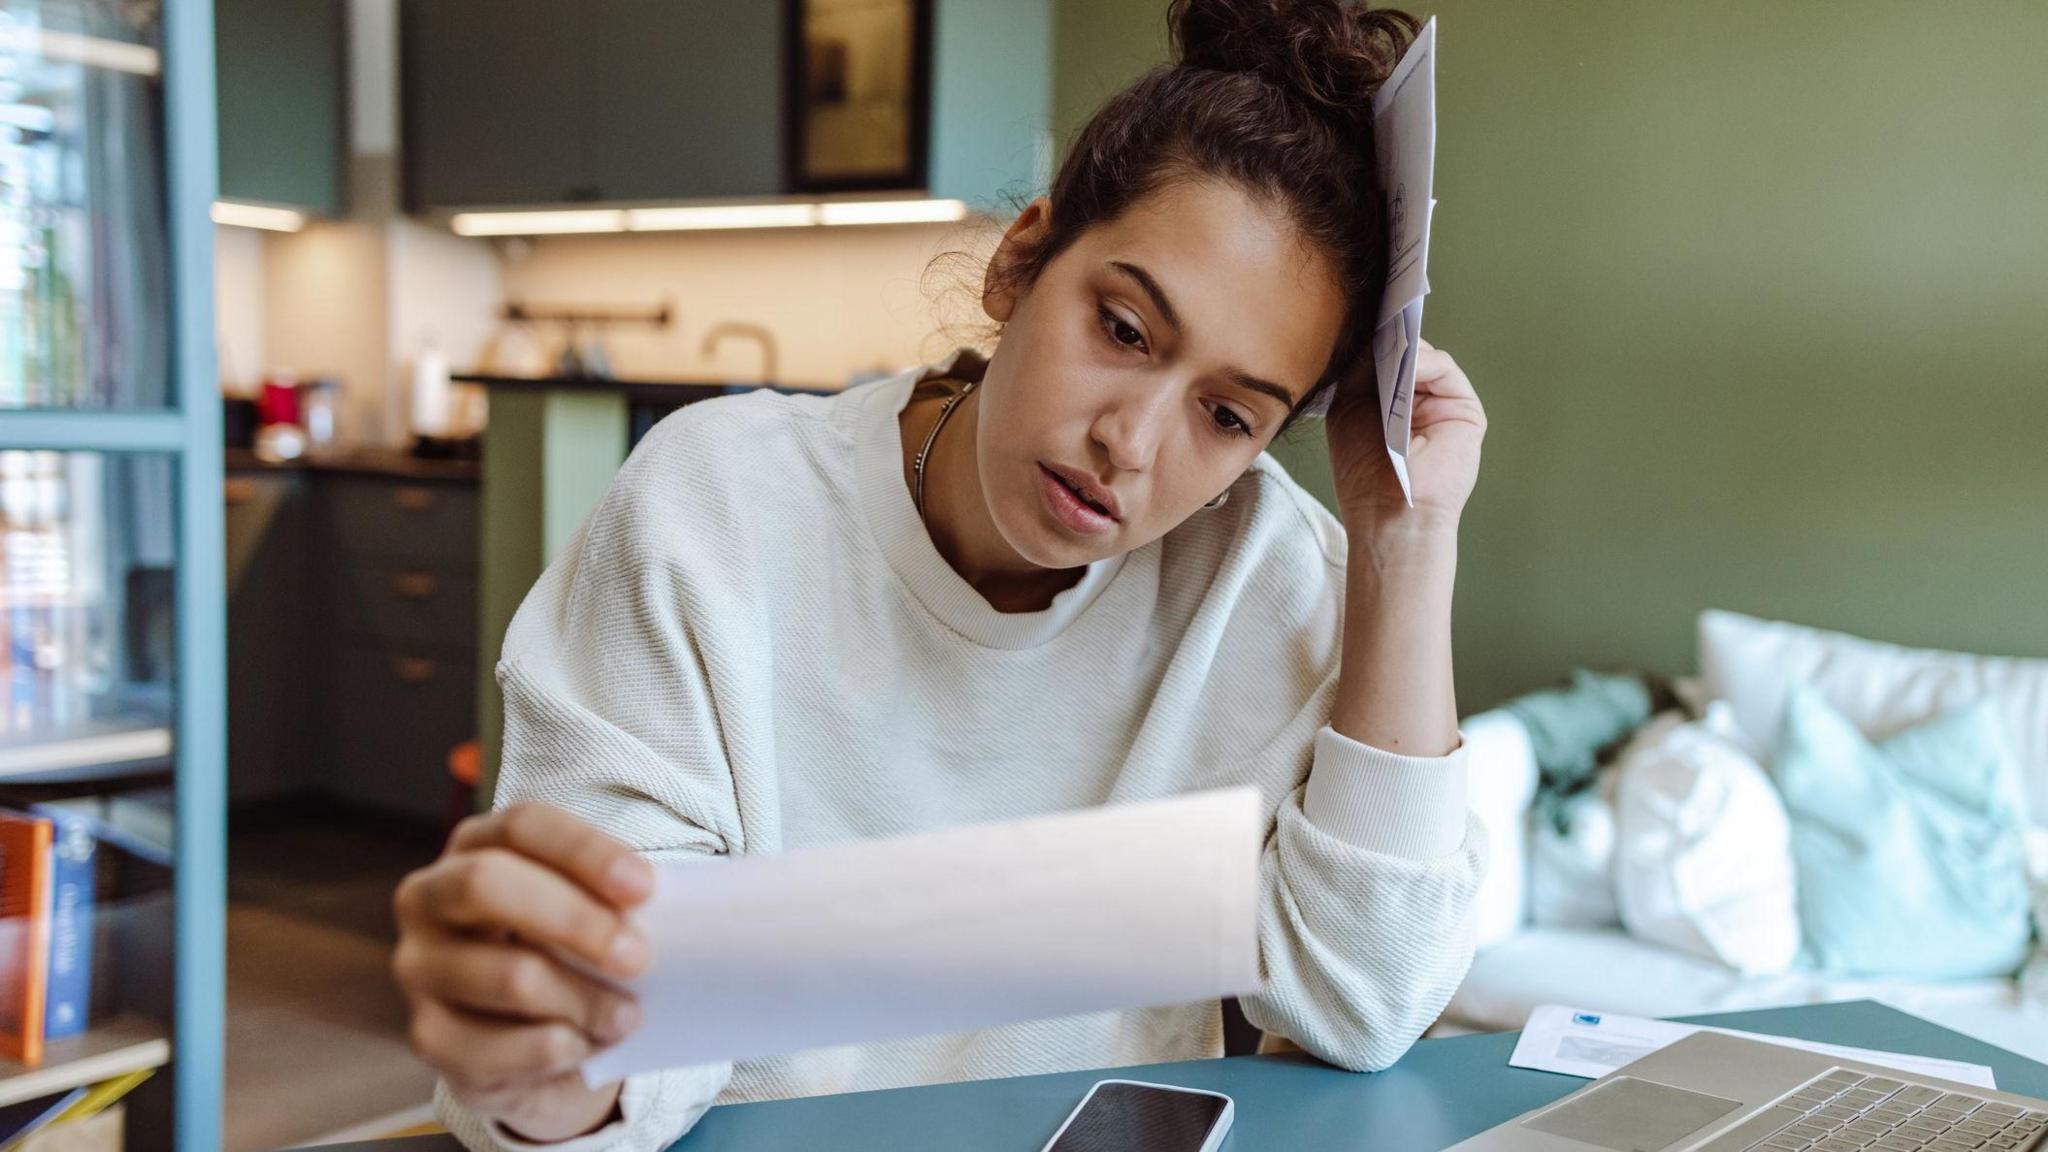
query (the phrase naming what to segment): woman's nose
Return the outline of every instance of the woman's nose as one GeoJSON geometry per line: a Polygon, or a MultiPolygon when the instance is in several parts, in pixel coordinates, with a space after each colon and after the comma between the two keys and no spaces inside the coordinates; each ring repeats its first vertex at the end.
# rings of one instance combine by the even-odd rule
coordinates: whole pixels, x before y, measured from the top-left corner
{"type": "Polygon", "coordinates": [[[1097,442],[1103,445],[1112,466],[1120,471],[1139,472],[1150,468],[1156,457],[1169,414],[1164,398],[1155,395],[1133,398],[1113,404],[1099,416],[1092,431],[1097,442]]]}

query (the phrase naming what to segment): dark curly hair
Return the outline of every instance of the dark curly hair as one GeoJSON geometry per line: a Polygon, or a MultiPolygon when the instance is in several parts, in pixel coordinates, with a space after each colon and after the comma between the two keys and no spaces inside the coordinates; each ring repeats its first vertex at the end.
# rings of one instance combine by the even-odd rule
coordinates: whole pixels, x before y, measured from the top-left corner
{"type": "Polygon", "coordinates": [[[1295,415],[1336,382],[1368,344],[1383,285],[1386,256],[1382,198],[1374,174],[1370,101],[1420,30],[1419,21],[1405,12],[1344,0],[1171,0],[1166,12],[1175,51],[1172,63],[1156,67],[1101,105],[1074,139],[1050,189],[1050,229],[1007,273],[1015,286],[1028,287],[1049,263],[1090,228],[1117,218],[1140,200],[1176,180],[1226,179],[1284,212],[1307,241],[1325,253],[1340,276],[1347,307],[1343,330],[1321,377],[1295,415]]]}

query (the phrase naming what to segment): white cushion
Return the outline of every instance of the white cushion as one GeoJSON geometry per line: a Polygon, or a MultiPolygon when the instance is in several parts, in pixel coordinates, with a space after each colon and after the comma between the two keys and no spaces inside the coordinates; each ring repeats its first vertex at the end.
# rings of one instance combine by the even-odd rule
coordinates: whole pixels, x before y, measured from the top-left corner
{"type": "Polygon", "coordinates": [[[1488,833],[1489,869],[1475,898],[1473,917],[1476,947],[1483,949],[1513,936],[1525,922],[1527,877],[1526,815],[1537,788],[1539,773],[1527,728],[1507,712],[1491,711],[1468,718],[1460,725],[1467,754],[1470,807],[1488,833]]]}
{"type": "Polygon", "coordinates": [[[2039,1061],[2048,1062],[2048,1005],[2021,1000],[2012,980],[1992,979],[1937,983],[1888,980],[1830,978],[1796,969],[1770,976],[1746,977],[1724,965],[1615,932],[1532,929],[1476,958],[1444,1016],[1452,1024],[1483,1031],[1519,1029],[1536,1006],[1554,1004],[1649,1017],[1668,1017],[1855,999],[1873,999],[2039,1061]]]}
{"type": "Polygon", "coordinates": [[[2034,891],[2037,928],[2043,940],[2048,942],[2048,827],[2029,830],[2027,837],[2030,876],[2034,891]]]}
{"type": "Polygon", "coordinates": [[[2020,977],[2020,986],[2026,997],[2042,1009],[2048,1012],[2048,830],[2037,829],[2029,832],[2028,845],[2036,937],[2034,955],[2020,977]]]}
{"type": "Polygon", "coordinates": [[[1532,925],[1553,928],[1600,928],[1620,925],[1613,873],[1616,832],[1614,805],[1614,773],[1611,768],[1602,772],[1593,786],[1566,801],[1562,815],[1568,831],[1560,832],[1555,821],[1546,816],[1531,815],[1529,834],[1529,920],[1532,925]]]}
{"type": "Polygon", "coordinates": [[[1793,963],[1801,944],[1789,819],[1778,793],[1760,765],[1731,740],[1733,722],[1725,705],[1716,701],[1703,721],[1685,722],[1682,713],[1667,714],[1645,729],[1618,765],[1615,882],[1620,918],[1633,935],[1754,974],[1781,972],[1793,963]]]}
{"type": "Polygon", "coordinates": [[[1793,685],[1805,681],[1869,737],[1880,741],[1961,705],[1987,698],[1993,700],[2020,768],[2035,825],[2048,828],[2048,659],[2003,658],[1907,648],[1790,624],[1760,620],[1728,612],[1707,611],[1699,619],[1700,668],[1710,696],[1730,701],[1748,750],[1765,760],[1778,735],[1786,699],[1793,685]]]}

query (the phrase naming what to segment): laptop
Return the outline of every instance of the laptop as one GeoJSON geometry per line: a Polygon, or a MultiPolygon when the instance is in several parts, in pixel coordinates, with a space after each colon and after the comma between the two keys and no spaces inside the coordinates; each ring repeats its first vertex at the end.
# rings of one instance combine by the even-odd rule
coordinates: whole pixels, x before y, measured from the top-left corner
{"type": "Polygon", "coordinates": [[[1457,1144],[1448,1152],[2044,1152],[2048,1147],[2048,1102],[1738,1037],[1702,1031],[1613,1072],[1562,1099],[1457,1144]]]}

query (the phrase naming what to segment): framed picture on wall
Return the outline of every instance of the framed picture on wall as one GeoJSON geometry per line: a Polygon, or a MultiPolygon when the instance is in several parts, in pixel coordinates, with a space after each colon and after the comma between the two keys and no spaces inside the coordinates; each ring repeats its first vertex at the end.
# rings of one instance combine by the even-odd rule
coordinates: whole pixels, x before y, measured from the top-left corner
{"type": "Polygon", "coordinates": [[[924,188],[929,129],[932,0],[785,0],[784,96],[786,185],[794,193],[924,188]]]}

